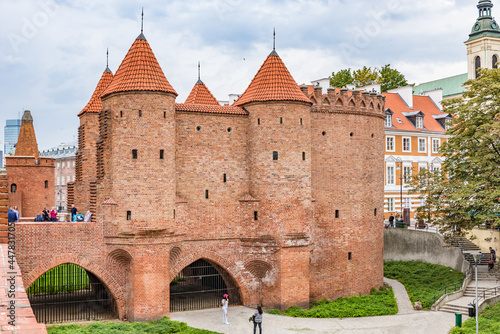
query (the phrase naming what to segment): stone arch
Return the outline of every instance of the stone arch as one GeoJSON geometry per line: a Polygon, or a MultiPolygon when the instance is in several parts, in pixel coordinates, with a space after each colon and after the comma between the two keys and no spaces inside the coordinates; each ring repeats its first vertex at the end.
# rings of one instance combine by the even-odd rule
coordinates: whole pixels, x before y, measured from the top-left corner
{"type": "Polygon", "coordinates": [[[173,267],[178,260],[179,259],[180,259],[182,255],[182,251],[180,247],[176,246],[170,250],[170,255],[169,259],[170,263],[170,267],[173,267]]]}
{"type": "Polygon", "coordinates": [[[131,265],[133,259],[129,252],[122,249],[116,249],[107,254],[107,262],[114,263],[123,268],[127,267],[131,265]]]}
{"type": "Polygon", "coordinates": [[[49,261],[39,265],[29,273],[23,276],[24,286],[27,289],[43,274],[53,268],[66,263],[71,263],[79,266],[92,273],[108,288],[116,303],[120,319],[124,318],[126,314],[125,294],[122,288],[110,274],[96,263],[80,256],[72,255],[63,255],[53,258],[49,261]]]}
{"type": "Polygon", "coordinates": [[[272,271],[273,267],[272,265],[265,261],[256,259],[255,260],[251,260],[245,263],[244,268],[248,271],[254,276],[259,279],[261,279],[265,278],[268,273],[272,271]]]}
{"type": "Polygon", "coordinates": [[[244,278],[241,274],[242,270],[237,264],[214,252],[206,250],[199,252],[192,252],[189,254],[185,254],[185,257],[180,257],[174,267],[170,267],[169,283],[186,267],[192,263],[200,259],[203,259],[223,269],[233,279],[239,290],[242,304],[246,305],[250,299],[250,294],[244,278]]]}

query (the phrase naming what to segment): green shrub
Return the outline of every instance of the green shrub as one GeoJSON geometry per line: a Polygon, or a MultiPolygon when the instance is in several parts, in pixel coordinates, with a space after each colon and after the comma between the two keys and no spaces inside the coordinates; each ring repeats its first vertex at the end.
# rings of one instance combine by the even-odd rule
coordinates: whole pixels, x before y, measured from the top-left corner
{"type": "Polygon", "coordinates": [[[383,287],[378,290],[373,289],[371,294],[367,296],[355,296],[347,298],[342,298],[332,301],[325,299],[318,302],[312,303],[310,309],[303,309],[297,306],[293,306],[287,309],[282,312],[274,309],[266,311],[269,313],[294,317],[315,318],[338,318],[361,317],[387,315],[397,314],[398,310],[394,294],[391,288],[383,287]]]}
{"type": "MultiPolygon", "coordinates": [[[[442,288],[456,283],[459,289],[463,278],[463,273],[455,270],[449,267],[416,261],[388,261],[384,263],[384,275],[385,277],[397,280],[405,286],[412,304],[420,300],[424,309],[430,309],[434,301],[434,297],[442,288]]],[[[443,291],[438,295],[438,299],[445,292],[443,291]]]]}
{"type": "MultiPolygon", "coordinates": [[[[479,324],[479,332],[482,334],[496,334],[500,333],[500,305],[496,304],[498,305],[488,307],[481,313],[478,320],[479,324]]],[[[450,334],[476,334],[476,318],[470,318],[463,323],[461,328],[456,327],[451,330],[450,334]]]]}
{"type": "Polygon", "coordinates": [[[119,333],[134,334],[144,333],[153,334],[166,334],[170,333],[191,334],[216,334],[218,333],[205,330],[188,327],[186,323],[176,321],[172,321],[167,317],[155,321],[147,322],[109,322],[105,323],[101,322],[97,322],[87,325],[79,325],[73,324],[54,326],[47,328],[49,334],[121,334],[119,333]]]}

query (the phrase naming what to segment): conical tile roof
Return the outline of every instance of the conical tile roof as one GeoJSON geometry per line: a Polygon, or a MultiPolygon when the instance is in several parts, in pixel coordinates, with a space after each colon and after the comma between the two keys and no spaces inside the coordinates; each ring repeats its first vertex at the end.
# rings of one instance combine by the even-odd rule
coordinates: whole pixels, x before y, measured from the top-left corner
{"type": "Polygon", "coordinates": [[[198,79],[198,82],[194,86],[188,97],[185,102],[185,104],[189,104],[210,105],[215,105],[219,106],[220,104],[210,91],[202,81],[198,79]]]}
{"type": "Polygon", "coordinates": [[[107,67],[105,71],[104,71],[90,100],[88,103],[78,115],[79,117],[85,113],[99,113],[102,108],[102,102],[100,97],[102,93],[107,87],[111,82],[113,78],[113,74],[109,68],[107,67]]]}
{"type": "Polygon", "coordinates": [[[113,93],[131,91],[156,91],[172,93],[178,95],[166,78],[149,44],[142,33],[140,34],[134,42],[128,52],[118,69],[113,79],[101,96],[105,96],[113,93]]]}
{"type": "Polygon", "coordinates": [[[276,51],[272,51],[259,70],[246,90],[234,104],[236,106],[240,106],[252,102],[279,101],[297,101],[311,103],[311,102],[300,89],[276,51]]]}
{"type": "Polygon", "coordinates": [[[21,126],[15,150],[14,156],[25,156],[34,157],[38,158],[39,154],[33,123],[33,119],[30,111],[25,109],[21,122],[21,126]]]}

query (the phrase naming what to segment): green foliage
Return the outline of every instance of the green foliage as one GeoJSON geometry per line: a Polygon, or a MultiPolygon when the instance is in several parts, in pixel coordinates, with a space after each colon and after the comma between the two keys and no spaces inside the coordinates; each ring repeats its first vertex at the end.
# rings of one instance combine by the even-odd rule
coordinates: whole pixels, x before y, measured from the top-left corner
{"type": "MultiPolygon", "coordinates": [[[[496,304],[498,305],[488,307],[481,313],[478,320],[479,324],[479,332],[482,334],[495,334],[500,333],[500,304],[496,304]]],[[[457,327],[453,328],[450,332],[450,334],[472,334],[476,333],[476,318],[470,318],[463,323],[461,328],[457,327]]]]}
{"type": "Polygon", "coordinates": [[[421,169],[418,174],[412,175],[410,182],[409,194],[419,194],[419,198],[422,199],[424,204],[418,207],[416,218],[418,220],[425,220],[429,223],[436,224],[442,219],[442,211],[446,209],[443,205],[442,199],[447,196],[444,183],[445,179],[443,171],[440,169],[428,170],[430,169],[421,169]]]}
{"type": "MultiPolygon", "coordinates": [[[[450,137],[440,150],[445,158],[443,169],[442,185],[438,185],[439,196],[434,196],[429,198],[430,203],[437,211],[434,221],[444,231],[450,230],[455,225],[460,226],[463,231],[471,229],[475,226],[488,222],[495,224],[500,224],[500,156],[500,69],[485,70],[481,69],[481,76],[475,80],[468,81],[465,85],[470,85],[469,91],[465,93],[463,99],[455,99],[445,103],[446,111],[454,115],[453,126],[447,133],[450,137]]],[[[418,192],[423,188],[413,187],[418,192]]]]}
{"type": "Polygon", "coordinates": [[[348,84],[352,84],[354,83],[354,79],[351,72],[351,71],[350,67],[349,69],[343,69],[336,73],[332,71],[332,75],[330,78],[330,86],[333,87],[337,87],[342,88],[348,85],[348,84]]]}
{"type": "Polygon", "coordinates": [[[64,334],[68,333],[75,334],[118,334],[122,333],[135,334],[143,333],[158,334],[178,333],[183,334],[216,334],[218,333],[205,330],[188,327],[186,323],[175,321],[171,321],[167,316],[159,320],[148,322],[124,322],[120,323],[110,322],[105,323],[101,322],[97,322],[87,325],[80,325],[72,324],[48,327],[47,330],[49,334],[64,334]]]}
{"type": "Polygon", "coordinates": [[[461,285],[464,274],[449,267],[416,261],[388,261],[384,263],[384,275],[385,277],[397,280],[402,283],[405,287],[412,303],[420,300],[424,309],[430,309],[434,301],[434,296],[445,287],[454,284],[461,285]]]}
{"type": "Polygon", "coordinates": [[[391,288],[382,287],[380,290],[373,289],[369,296],[357,296],[346,298],[340,298],[334,301],[330,301],[325,299],[319,302],[312,303],[310,309],[303,309],[297,306],[290,307],[282,312],[278,310],[268,310],[267,313],[294,317],[315,318],[338,318],[361,317],[387,315],[397,314],[398,310],[394,294],[391,288]]]}
{"type": "Polygon", "coordinates": [[[378,82],[381,84],[381,88],[382,92],[386,92],[386,91],[400,87],[407,86],[408,83],[404,75],[399,72],[398,70],[390,68],[390,64],[387,64],[380,69],[379,74],[380,74],[378,82]]]}
{"type": "Polygon", "coordinates": [[[350,69],[343,69],[337,72],[338,73],[332,72],[330,79],[330,86],[342,88],[350,84],[354,84],[358,88],[378,83],[381,84],[381,88],[382,92],[399,87],[409,85],[404,75],[397,70],[390,67],[390,63],[379,69],[365,66],[361,69],[353,71],[350,69]]]}
{"type": "Polygon", "coordinates": [[[89,278],[84,268],[70,263],[66,263],[53,268],[48,271],[38,278],[27,291],[28,294],[33,294],[60,293],[71,292],[89,288],[89,278]]]}

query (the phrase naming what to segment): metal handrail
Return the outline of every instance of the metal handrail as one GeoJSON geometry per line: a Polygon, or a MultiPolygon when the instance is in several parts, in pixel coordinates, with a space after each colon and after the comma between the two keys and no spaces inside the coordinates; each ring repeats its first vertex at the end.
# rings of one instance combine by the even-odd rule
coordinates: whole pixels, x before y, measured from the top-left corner
{"type": "Polygon", "coordinates": [[[463,279],[462,282],[460,284],[458,283],[446,286],[440,290],[434,295],[434,299],[433,304],[436,303],[437,299],[438,299],[442,296],[447,294],[448,293],[455,292],[461,288],[463,284],[463,279]],[[453,289],[452,291],[448,291],[449,287],[453,287],[453,289]],[[444,293],[440,293],[443,291],[444,289],[444,293]],[[457,286],[459,287],[457,290],[457,286]]]}
{"type": "Polygon", "coordinates": [[[491,295],[488,297],[492,297],[500,294],[500,286],[496,286],[498,287],[491,288],[481,291],[478,295],[477,301],[476,302],[476,298],[468,305],[473,306],[475,307],[476,303],[482,300],[486,300],[486,296],[487,294],[491,295]],[[493,291],[495,292],[491,294],[487,292],[491,291],[493,290],[493,291]]]}

